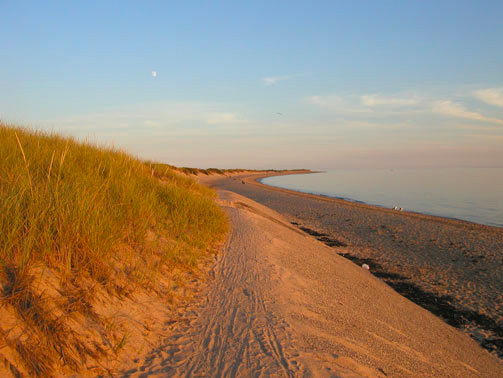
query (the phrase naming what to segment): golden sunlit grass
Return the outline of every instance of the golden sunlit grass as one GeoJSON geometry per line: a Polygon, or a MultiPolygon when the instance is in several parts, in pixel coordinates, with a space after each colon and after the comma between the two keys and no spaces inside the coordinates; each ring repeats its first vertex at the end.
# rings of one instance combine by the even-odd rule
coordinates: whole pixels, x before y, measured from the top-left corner
{"type": "Polygon", "coordinates": [[[103,289],[115,295],[130,295],[138,287],[155,291],[158,276],[174,270],[194,269],[200,258],[208,253],[224,237],[227,227],[225,216],[214,200],[215,193],[165,165],[143,162],[123,152],[94,146],[58,136],[33,132],[0,123],[0,281],[2,288],[0,295],[0,310],[12,313],[15,319],[22,320],[25,328],[15,327],[8,329],[6,323],[0,324],[0,359],[8,360],[13,372],[16,368],[13,359],[22,362],[24,370],[33,375],[49,376],[58,363],[78,371],[79,361],[87,355],[94,356],[104,351],[98,346],[90,348],[79,342],[66,324],[66,317],[76,313],[93,314],[93,290],[103,289]],[[50,269],[58,281],[58,303],[49,302],[44,296],[44,292],[34,287],[34,279],[42,269],[50,269]],[[11,351],[3,356],[3,350],[11,351]]]}
{"type": "Polygon", "coordinates": [[[183,173],[187,175],[196,175],[200,174],[209,175],[214,174],[223,175],[227,173],[236,173],[248,171],[254,171],[256,170],[234,169],[226,169],[210,168],[206,169],[187,167],[176,167],[168,164],[149,162],[146,163],[150,165],[158,172],[161,173],[166,172],[170,172],[174,171],[183,173]]]}

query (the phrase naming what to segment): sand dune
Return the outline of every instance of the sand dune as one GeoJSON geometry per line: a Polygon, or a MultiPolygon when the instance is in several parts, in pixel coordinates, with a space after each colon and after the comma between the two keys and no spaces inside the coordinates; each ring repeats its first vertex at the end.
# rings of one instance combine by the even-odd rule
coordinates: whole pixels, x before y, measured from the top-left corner
{"type": "Polygon", "coordinates": [[[123,377],[260,377],[264,376],[323,377],[503,377],[503,366],[499,360],[478,346],[473,340],[400,295],[368,272],[334,253],[332,249],[297,229],[275,212],[236,193],[219,191],[220,200],[231,221],[232,229],[229,241],[213,269],[213,277],[198,301],[189,308],[184,319],[174,324],[164,346],[152,352],[150,356],[125,372],[123,377]]]}

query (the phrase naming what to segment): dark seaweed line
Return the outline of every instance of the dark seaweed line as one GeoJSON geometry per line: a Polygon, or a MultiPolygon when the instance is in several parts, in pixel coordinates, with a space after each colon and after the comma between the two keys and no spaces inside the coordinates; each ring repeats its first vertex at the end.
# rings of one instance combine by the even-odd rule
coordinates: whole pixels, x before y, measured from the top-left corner
{"type": "MultiPolygon", "coordinates": [[[[454,299],[449,295],[440,296],[426,291],[411,282],[408,282],[409,278],[402,275],[386,271],[382,265],[371,259],[365,258],[360,258],[347,253],[342,253],[338,252],[339,255],[346,258],[359,266],[366,264],[372,267],[371,273],[382,280],[397,292],[408,299],[439,317],[450,325],[462,330],[464,326],[471,324],[475,324],[480,328],[491,332],[498,336],[489,338],[478,338],[471,335],[481,346],[491,352],[495,353],[498,357],[503,359],[503,327],[493,319],[485,315],[469,309],[455,307],[452,303],[454,299]]],[[[344,242],[334,239],[329,238],[327,234],[321,233],[300,225],[293,221],[292,224],[297,226],[305,232],[315,237],[320,241],[331,247],[343,247],[348,246],[344,242]]]]}

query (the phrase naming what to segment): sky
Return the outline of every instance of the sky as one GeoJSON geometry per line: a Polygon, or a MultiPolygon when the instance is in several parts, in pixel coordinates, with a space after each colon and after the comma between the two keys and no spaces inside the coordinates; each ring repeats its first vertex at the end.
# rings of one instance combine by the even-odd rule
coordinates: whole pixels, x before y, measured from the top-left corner
{"type": "Polygon", "coordinates": [[[129,151],[138,157],[181,166],[232,168],[310,168],[314,169],[432,167],[503,167],[503,1],[492,1],[192,1],[0,1],[0,120],[46,131],[52,131],[129,151]]]}

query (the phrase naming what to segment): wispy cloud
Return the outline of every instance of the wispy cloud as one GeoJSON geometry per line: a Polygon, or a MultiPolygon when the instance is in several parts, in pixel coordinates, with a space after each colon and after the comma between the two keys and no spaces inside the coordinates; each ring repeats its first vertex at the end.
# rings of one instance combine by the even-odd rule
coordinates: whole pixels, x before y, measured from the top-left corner
{"type": "Polygon", "coordinates": [[[480,100],[490,105],[498,106],[499,107],[503,107],[503,88],[489,88],[485,89],[481,89],[474,92],[474,96],[480,100]]]}
{"type": "Polygon", "coordinates": [[[311,96],[306,99],[308,103],[317,107],[342,114],[353,114],[370,113],[373,111],[370,108],[361,106],[360,101],[358,97],[353,95],[325,95],[319,96],[311,96]]]}
{"type": "Polygon", "coordinates": [[[348,106],[349,102],[345,97],[337,95],[332,95],[328,96],[311,96],[307,98],[308,103],[319,107],[328,108],[338,108],[344,106],[348,106]]]}
{"type": "Polygon", "coordinates": [[[235,113],[221,112],[215,112],[217,113],[213,113],[207,114],[206,118],[206,122],[209,124],[219,124],[240,123],[244,121],[235,113]]]}
{"type": "Polygon", "coordinates": [[[424,105],[423,100],[416,96],[407,94],[391,96],[387,96],[380,94],[365,94],[361,95],[349,94],[344,95],[323,95],[311,96],[307,98],[307,102],[321,108],[331,109],[339,112],[350,113],[371,113],[375,115],[380,113],[385,114],[400,112],[411,111],[419,106],[424,105]]]}
{"type": "Polygon", "coordinates": [[[444,101],[437,101],[433,107],[433,111],[437,113],[458,118],[487,122],[492,123],[499,124],[503,125],[503,120],[485,116],[477,112],[468,110],[458,103],[447,100],[444,101]]]}
{"type": "Polygon", "coordinates": [[[81,114],[45,120],[42,124],[58,128],[86,130],[93,131],[127,129],[139,131],[144,131],[155,128],[175,130],[180,129],[186,130],[188,124],[192,130],[198,129],[203,130],[211,126],[212,129],[246,123],[246,119],[226,105],[205,103],[187,102],[158,102],[154,103],[133,104],[85,114],[81,114]]]}
{"type": "Polygon", "coordinates": [[[146,119],[148,120],[143,121],[143,125],[149,127],[155,127],[160,126],[160,125],[159,121],[152,120],[146,119]]]}
{"type": "Polygon", "coordinates": [[[262,78],[263,83],[267,86],[271,86],[276,84],[279,82],[291,79],[296,76],[294,75],[286,75],[282,76],[276,76],[266,77],[262,78]]]}
{"type": "MultiPolygon", "coordinates": [[[[474,94],[486,103],[503,107],[503,90],[493,88],[481,90],[467,94],[463,98],[455,94],[439,96],[431,95],[427,96],[407,93],[402,93],[389,95],[377,94],[367,94],[323,95],[311,96],[306,99],[308,103],[320,108],[331,110],[339,114],[352,115],[356,117],[360,114],[360,119],[377,118],[401,119],[405,120],[418,117],[431,117],[440,115],[499,125],[503,125],[503,120],[495,117],[482,114],[479,110],[475,111],[470,109],[474,94]]],[[[459,129],[465,126],[459,124],[459,129]]]]}
{"type": "Polygon", "coordinates": [[[362,105],[371,107],[378,106],[410,106],[419,104],[420,102],[419,98],[413,96],[405,95],[401,97],[394,97],[386,96],[379,94],[367,94],[360,97],[361,103],[362,105]]]}

